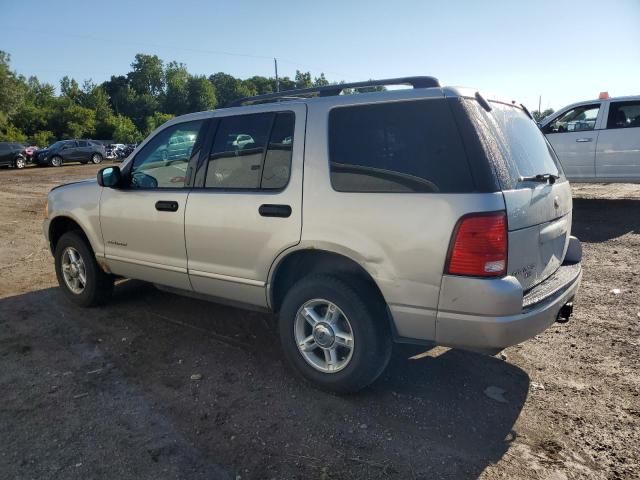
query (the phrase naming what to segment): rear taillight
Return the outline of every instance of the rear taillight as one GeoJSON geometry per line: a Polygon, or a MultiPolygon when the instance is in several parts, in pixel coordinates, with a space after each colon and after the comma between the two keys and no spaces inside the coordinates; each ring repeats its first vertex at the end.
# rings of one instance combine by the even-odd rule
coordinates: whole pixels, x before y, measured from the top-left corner
{"type": "Polygon", "coordinates": [[[468,214],[459,220],[451,241],[446,269],[446,273],[454,275],[489,277],[503,276],[506,272],[507,262],[507,220],[505,212],[468,214]]]}

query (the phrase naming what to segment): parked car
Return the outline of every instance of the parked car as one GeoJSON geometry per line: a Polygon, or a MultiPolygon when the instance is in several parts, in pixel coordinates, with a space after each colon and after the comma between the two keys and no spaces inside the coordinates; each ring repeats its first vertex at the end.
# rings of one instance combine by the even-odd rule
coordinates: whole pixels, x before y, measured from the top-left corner
{"type": "Polygon", "coordinates": [[[0,166],[13,167],[20,169],[24,168],[27,163],[27,159],[24,153],[25,146],[19,143],[5,142],[0,142],[0,166]]]}
{"type": "Polygon", "coordinates": [[[33,156],[38,149],[38,147],[34,145],[30,146],[26,146],[23,151],[23,153],[29,163],[32,161],[33,156]]]}
{"type": "Polygon", "coordinates": [[[570,181],[581,182],[640,182],[640,96],[611,98],[604,94],[597,100],[584,101],[570,105],[544,119],[540,125],[543,132],[552,145],[562,164],[566,175],[570,181]]]}
{"type": "Polygon", "coordinates": [[[49,165],[58,167],[67,162],[79,162],[83,164],[90,162],[97,164],[101,163],[106,156],[106,150],[103,144],[92,140],[78,139],[72,139],[70,140],[61,140],[44,149],[37,152],[37,156],[34,156],[33,163],[41,165],[49,165]]]}
{"type": "Polygon", "coordinates": [[[236,107],[176,117],[144,141],[121,167],[102,168],[95,180],[59,186],[49,193],[44,231],[55,259],[56,274],[63,293],[74,303],[86,307],[105,303],[112,293],[115,276],[145,280],[169,292],[270,311],[278,314],[278,334],[287,360],[303,377],[323,389],[341,393],[359,390],[374,381],[388,364],[392,341],[442,345],[491,354],[540,333],[556,321],[568,321],[581,277],[581,245],[571,234],[572,212],[571,188],[552,150],[526,108],[465,89],[443,87],[431,76],[318,87],[242,99],[236,107]],[[174,139],[194,136],[193,147],[168,164],[158,160],[174,139]],[[410,83],[414,88],[340,96],[343,89],[410,83]],[[250,148],[235,141],[241,134],[252,137],[250,148]]]}

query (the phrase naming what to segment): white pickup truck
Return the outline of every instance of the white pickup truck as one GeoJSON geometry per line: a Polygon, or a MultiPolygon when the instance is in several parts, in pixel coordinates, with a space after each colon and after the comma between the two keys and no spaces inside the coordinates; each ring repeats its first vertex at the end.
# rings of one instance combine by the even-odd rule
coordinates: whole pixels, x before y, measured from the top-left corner
{"type": "Polygon", "coordinates": [[[540,127],[557,154],[565,171],[566,177],[573,182],[619,182],[640,183],[640,96],[610,98],[604,93],[600,99],[580,102],[570,105],[540,121],[540,127]]]}

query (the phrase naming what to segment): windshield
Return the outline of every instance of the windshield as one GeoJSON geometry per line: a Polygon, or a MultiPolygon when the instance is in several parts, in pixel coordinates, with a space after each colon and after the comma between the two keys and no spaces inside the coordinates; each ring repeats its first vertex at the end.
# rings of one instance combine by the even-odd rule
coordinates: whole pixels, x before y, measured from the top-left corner
{"type": "Polygon", "coordinates": [[[520,177],[530,177],[541,174],[550,174],[564,179],[564,175],[559,162],[553,150],[536,124],[521,108],[497,102],[490,102],[492,109],[489,113],[481,107],[475,100],[467,99],[467,107],[471,107],[469,112],[477,125],[479,135],[488,155],[496,160],[496,167],[502,190],[524,187],[523,183],[519,181],[520,177]]]}

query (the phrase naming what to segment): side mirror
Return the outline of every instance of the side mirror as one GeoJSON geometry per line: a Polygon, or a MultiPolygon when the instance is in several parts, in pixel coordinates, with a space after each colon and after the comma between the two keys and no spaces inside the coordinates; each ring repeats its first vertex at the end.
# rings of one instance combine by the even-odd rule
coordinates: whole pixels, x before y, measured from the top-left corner
{"type": "Polygon", "coordinates": [[[114,188],[120,185],[122,179],[122,175],[121,171],[119,167],[115,166],[116,167],[105,167],[98,171],[97,176],[97,181],[100,186],[110,188],[114,188]]]}

